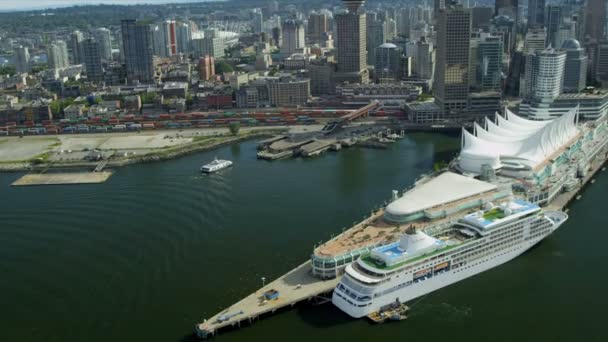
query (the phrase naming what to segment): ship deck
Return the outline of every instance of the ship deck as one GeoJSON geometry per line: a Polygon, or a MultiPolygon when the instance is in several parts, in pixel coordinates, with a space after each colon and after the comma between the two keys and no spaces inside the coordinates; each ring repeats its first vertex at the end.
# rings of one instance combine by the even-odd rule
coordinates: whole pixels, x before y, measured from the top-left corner
{"type": "MultiPolygon", "coordinates": [[[[369,219],[361,223],[333,239],[326,242],[315,250],[315,255],[326,257],[335,257],[353,250],[368,246],[384,243],[392,243],[400,236],[412,225],[416,230],[421,230],[426,228],[430,225],[440,225],[457,219],[463,216],[461,211],[455,213],[444,218],[431,221],[424,219],[401,225],[390,223],[383,219],[384,210],[380,210],[369,219]]],[[[432,207],[427,210],[434,212],[445,210],[452,210],[463,204],[481,199],[485,199],[498,193],[498,191],[491,191],[456,201],[432,207]]]]}

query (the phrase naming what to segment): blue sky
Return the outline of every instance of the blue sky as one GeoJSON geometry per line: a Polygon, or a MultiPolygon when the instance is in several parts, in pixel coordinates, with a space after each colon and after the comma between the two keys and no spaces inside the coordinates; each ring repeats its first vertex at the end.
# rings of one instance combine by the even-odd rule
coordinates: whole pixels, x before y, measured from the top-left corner
{"type": "Polygon", "coordinates": [[[39,9],[70,6],[73,5],[98,4],[102,3],[107,4],[127,4],[150,3],[154,3],[154,4],[175,2],[179,3],[190,2],[197,2],[202,0],[195,1],[197,0],[0,0],[0,11],[13,11],[24,10],[39,9]]]}

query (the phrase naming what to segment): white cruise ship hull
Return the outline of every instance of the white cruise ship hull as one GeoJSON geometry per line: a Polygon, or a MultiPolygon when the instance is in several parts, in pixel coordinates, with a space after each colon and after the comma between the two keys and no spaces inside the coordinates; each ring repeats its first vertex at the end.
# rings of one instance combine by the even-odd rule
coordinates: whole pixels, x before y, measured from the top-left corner
{"type": "MultiPolygon", "coordinates": [[[[339,308],[346,313],[355,318],[359,318],[381,310],[380,309],[397,301],[405,303],[444,287],[480,273],[498,266],[515,258],[540,242],[563,224],[561,221],[547,234],[538,238],[525,241],[494,254],[488,255],[470,262],[460,267],[434,275],[429,278],[415,282],[389,293],[373,298],[369,303],[363,303],[357,302],[348,297],[345,293],[335,289],[332,296],[332,302],[339,308]]],[[[393,280],[385,288],[390,287],[399,282],[399,277],[393,280]]],[[[411,280],[411,274],[409,274],[409,279],[407,279],[407,275],[403,275],[404,280],[411,280]]]]}

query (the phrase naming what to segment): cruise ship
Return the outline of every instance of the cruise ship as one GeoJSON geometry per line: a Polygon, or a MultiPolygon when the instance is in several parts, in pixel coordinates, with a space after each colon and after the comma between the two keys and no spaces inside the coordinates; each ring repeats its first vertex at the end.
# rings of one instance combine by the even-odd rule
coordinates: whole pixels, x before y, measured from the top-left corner
{"type": "Polygon", "coordinates": [[[347,266],[343,277],[333,292],[332,302],[339,308],[354,318],[363,317],[382,310],[397,302],[404,303],[431,292],[502,264],[513,259],[544,239],[568,219],[567,214],[557,211],[544,211],[537,205],[523,200],[510,198],[499,204],[486,203],[482,209],[466,215],[433,232],[416,230],[413,226],[396,242],[377,247],[347,266]]]}
{"type": "Polygon", "coordinates": [[[225,160],[220,160],[216,158],[211,162],[202,166],[200,170],[205,173],[211,173],[216,172],[229,167],[233,164],[231,161],[225,160]]]}

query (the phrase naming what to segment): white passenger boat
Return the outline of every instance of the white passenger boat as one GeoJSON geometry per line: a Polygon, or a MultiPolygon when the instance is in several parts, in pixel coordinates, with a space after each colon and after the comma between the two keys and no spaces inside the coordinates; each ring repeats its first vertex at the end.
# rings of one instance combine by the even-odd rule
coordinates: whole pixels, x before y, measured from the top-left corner
{"type": "Polygon", "coordinates": [[[233,165],[234,164],[230,161],[226,160],[222,160],[215,158],[213,161],[201,167],[200,170],[205,173],[213,173],[229,167],[233,165]]]}

